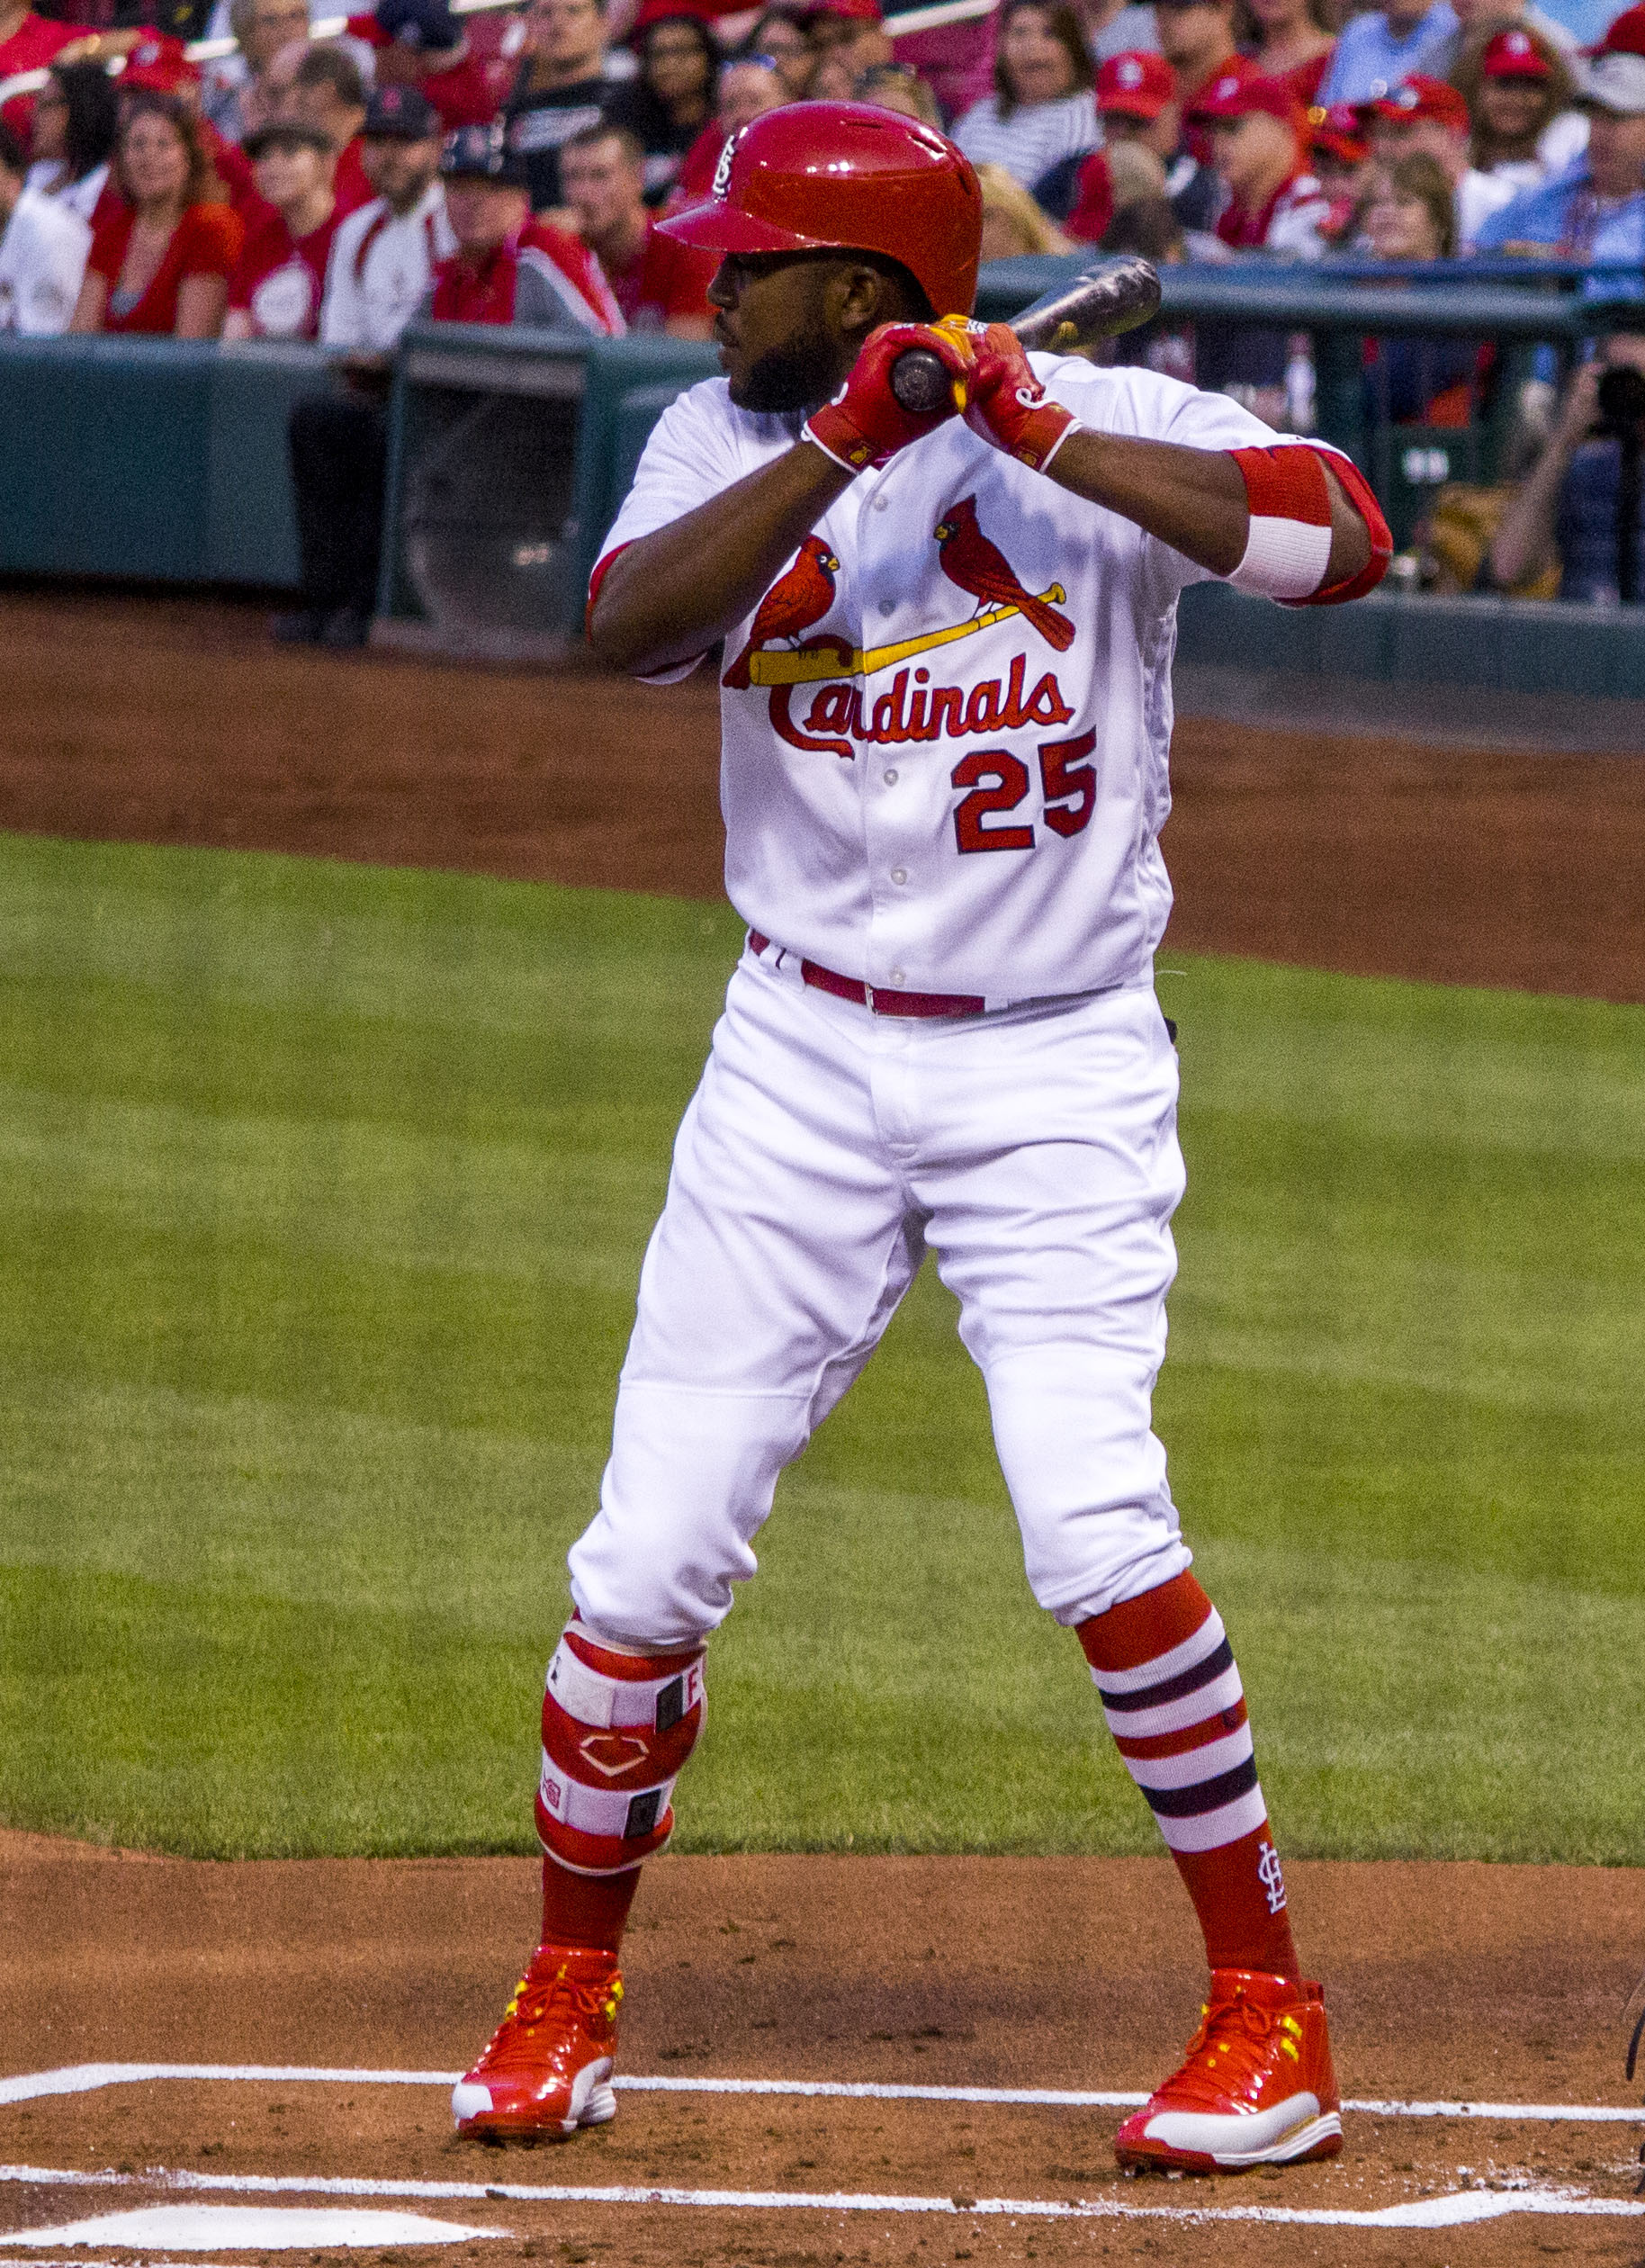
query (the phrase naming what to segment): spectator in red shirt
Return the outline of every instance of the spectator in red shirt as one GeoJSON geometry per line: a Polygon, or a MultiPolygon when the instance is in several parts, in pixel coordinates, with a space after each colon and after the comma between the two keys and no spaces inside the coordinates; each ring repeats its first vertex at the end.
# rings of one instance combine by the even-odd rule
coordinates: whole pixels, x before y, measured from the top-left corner
{"type": "Polygon", "coordinates": [[[115,147],[114,173],[126,203],[94,233],[81,292],[69,328],[76,332],[117,331],[216,339],[222,329],[229,277],[241,248],[242,226],[225,203],[212,201],[219,193],[195,118],[175,99],[141,92],[128,108],[115,147]]]}
{"type": "MultiPolygon", "coordinates": [[[[81,26],[50,21],[34,13],[24,0],[0,0],[0,82],[22,73],[43,68],[62,53],[94,44],[97,36],[81,26]]],[[[22,94],[4,104],[4,121],[27,147],[31,133],[32,99],[22,94]]]]}
{"type": "Polygon", "coordinates": [[[1241,45],[1263,76],[1286,80],[1305,107],[1315,104],[1336,44],[1328,14],[1329,0],[1240,0],[1236,19],[1241,45]]]}
{"type": "Polygon", "coordinates": [[[272,122],[247,139],[244,148],[254,165],[259,193],[274,209],[272,218],[247,238],[230,280],[223,336],[231,341],[255,338],[311,340],[316,338],[331,246],[337,221],[334,187],[336,156],[328,139],[313,128],[290,121],[272,122]]]}
{"type": "Polygon", "coordinates": [[[597,256],[630,330],[664,331],[674,337],[706,339],[711,336],[713,315],[705,293],[717,265],[715,255],[697,253],[657,232],[656,218],[644,204],[644,152],[636,136],[620,126],[595,126],[572,136],[561,148],[561,180],[580,238],[597,256]]]}
{"type": "MultiPolygon", "coordinates": [[[[1226,195],[1207,158],[1202,159],[1184,134],[1182,109],[1176,73],[1161,54],[1128,50],[1107,58],[1097,73],[1095,94],[1106,148],[1130,141],[1158,158],[1165,170],[1164,193],[1182,228],[1189,231],[1209,231],[1226,195]]],[[[1056,176],[1040,185],[1040,200],[1054,215],[1068,214],[1071,234],[1090,238],[1090,228],[1072,226],[1072,215],[1085,200],[1088,179],[1100,183],[1101,168],[1092,158],[1075,161],[1078,183],[1071,189],[1059,188],[1056,176]]]]}
{"type": "Polygon", "coordinates": [[[130,51],[118,86],[122,110],[140,92],[171,97],[196,121],[198,133],[211,166],[228,193],[228,202],[248,235],[269,220],[272,212],[257,192],[249,158],[204,118],[201,109],[202,86],[200,72],[188,59],[181,40],[151,32],[143,33],[130,51]]]}
{"type": "Polygon", "coordinates": [[[376,84],[415,87],[438,115],[446,131],[466,125],[487,123],[499,112],[512,76],[512,65],[499,58],[489,65],[474,54],[446,0],[379,0],[374,14],[348,17],[348,32],[374,50],[376,84]]]}
{"type": "Polygon", "coordinates": [[[23,0],[0,0],[0,79],[46,66],[62,50],[94,36],[85,27],[52,21],[35,14],[23,0]]]}
{"type": "Polygon", "coordinates": [[[1220,76],[1199,98],[1195,112],[1211,127],[1216,168],[1228,190],[1228,200],[1216,224],[1216,236],[1232,250],[1264,251],[1280,257],[1318,258],[1325,248],[1322,234],[1330,219],[1329,204],[1317,180],[1306,167],[1308,122],[1303,108],[1285,81],[1233,70],[1220,76]]]}
{"type": "Polygon", "coordinates": [[[435,320],[539,328],[585,336],[621,336],[625,323],[596,256],[574,238],[531,216],[524,161],[508,149],[502,127],[463,128],[448,138],[441,160],[447,218],[459,248],[454,256],[439,263],[430,310],[435,320]]]}
{"type": "Polygon", "coordinates": [[[345,46],[322,41],[308,48],[291,73],[289,91],[281,100],[276,116],[293,119],[323,133],[338,154],[335,184],[337,215],[340,219],[373,199],[376,194],[363,167],[360,140],[366,115],[365,88],[360,68],[345,46]]]}

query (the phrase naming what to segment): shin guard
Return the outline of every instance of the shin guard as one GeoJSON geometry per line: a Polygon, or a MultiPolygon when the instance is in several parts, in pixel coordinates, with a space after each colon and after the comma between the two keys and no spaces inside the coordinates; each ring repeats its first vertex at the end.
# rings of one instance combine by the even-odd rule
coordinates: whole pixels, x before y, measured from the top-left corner
{"type": "Polygon", "coordinates": [[[600,1645],[575,1621],[566,1628],[548,1669],[543,1712],[543,1762],[535,1814],[539,1840],[547,1857],[573,1874],[606,1877],[634,1868],[665,1846],[674,1825],[670,1800],[674,1781],[699,1738],[705,1711],[704,1652],[700,1647],[667,1655],[639,1655],[600,1645]]]}

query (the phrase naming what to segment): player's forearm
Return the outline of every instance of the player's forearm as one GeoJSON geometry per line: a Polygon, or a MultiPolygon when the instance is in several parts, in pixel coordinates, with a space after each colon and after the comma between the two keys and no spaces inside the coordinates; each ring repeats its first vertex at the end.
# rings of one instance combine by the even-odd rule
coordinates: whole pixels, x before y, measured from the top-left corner
{"type": "Polygon", "coordinates": [[[644,673],[697,657],[748,615],[830,505],[848,488],[853,476],[809,443],[802,443],[675,522],[634,543],[615,559],[602,581],[589,625],[589,642],[600,661],[624,671],[644,673]]]}
{"type": "MultiPolygon", "coordinates": [[[[1218,575],[1230,575],[1244,558],[1251,525],[1245,480],[1231,454],[1083,429],[1071,433],[1051,461],[1047,476],[1065,488],[1120,514],[1185,556],[1218,575]]],[[[1359,573],[1371,559],[1371,537],[1360,514],[1326,466],[1332,518],[1331,547],[1323,583],[1333,584],[1359,573]]]]}

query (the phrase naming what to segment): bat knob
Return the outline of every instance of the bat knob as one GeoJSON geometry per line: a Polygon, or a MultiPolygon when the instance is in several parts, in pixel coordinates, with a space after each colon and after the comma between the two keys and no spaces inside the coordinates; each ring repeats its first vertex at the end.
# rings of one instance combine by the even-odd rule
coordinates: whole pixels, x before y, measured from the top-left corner
{"type": "Polygon", "coordinates": [[[891,390],[899,406],[912,415],[929,415],[946,408],[951,400],[951,378],[939,356],[926,348],[908,347],[893,362],[890,376],[891,390]]]}

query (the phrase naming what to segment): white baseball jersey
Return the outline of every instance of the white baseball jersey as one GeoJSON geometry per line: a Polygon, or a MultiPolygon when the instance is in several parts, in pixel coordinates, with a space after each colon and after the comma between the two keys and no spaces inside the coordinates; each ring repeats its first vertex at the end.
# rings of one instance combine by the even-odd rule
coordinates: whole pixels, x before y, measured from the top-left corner
{"type": "MultiPolygon", "coordinates": [[[[1157,837],[1166,816],[1176,599],[1204,571],[1136,526],[1007,458],[956,418],[847,489],[756,611],[724,642],[722,777],[728,896],[745,922],[785,948],[874,988],[979,996],[992,1005],[1146,982],[1172,900],[1157,837]]],[[[659,420],[602,557],[676,519],[794,446],[798,420],[737,410],[722,379],[691,388],[659,420]]],[[[1097,369],[1081,359],[1032,356],[1049,393],[1093,428],[1216,450],[1273,444],[1279,436],[1235,402],[1141,369],[1097,369]]]]}
{"type": "Polygon", "coordinates": [[[391,352],[431,288],[434,265],[454,254],[457,245],[445,213],[443,185],[436,180],[406,214],[396,215],[385,199],[378,199],[350,214],[338,225],[328,266],[320,322],[320,343],[331,349],[381,353],[391,352]]]}

